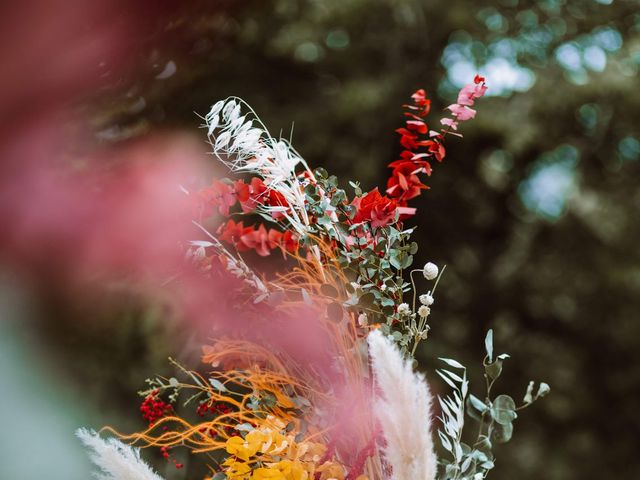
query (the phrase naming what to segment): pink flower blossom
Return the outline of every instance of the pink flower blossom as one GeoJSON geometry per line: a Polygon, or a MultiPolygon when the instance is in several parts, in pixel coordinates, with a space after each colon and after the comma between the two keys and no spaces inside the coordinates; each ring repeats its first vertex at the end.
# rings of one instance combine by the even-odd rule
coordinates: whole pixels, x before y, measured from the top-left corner
{"type": "Polygon", "coordinates": [[[456,118],[457,121],[465,121],[475,118],[476,111],[467,106],[458,104],[452,104],[447,107],[453,114],[456,118]]]}
{"type": "Polygon", "coordinates": [[[441,124],[442,124],[449,127],[454,130],[457,130],[458,124],[458,122],[453,119],[446,117],[442,119],[441,120],[441,124]]]}

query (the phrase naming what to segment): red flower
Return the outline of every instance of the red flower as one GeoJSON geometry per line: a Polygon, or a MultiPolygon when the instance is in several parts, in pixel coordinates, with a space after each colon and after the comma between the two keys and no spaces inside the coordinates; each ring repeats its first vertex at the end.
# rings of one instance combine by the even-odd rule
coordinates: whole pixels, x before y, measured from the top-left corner
{"type": "Polygon", "coordinates": [[[269,233],[261,223],[257,230],[252,230],[249,232],[243,233],[240,240],[247,248],[255,250],[258,255],[262,256],[266,256],[270,255],[270,251],[278,244],[272,242],[276,239],[270,237],[269,233]]]}
{"type": "Polygon", "coordinates": [[[424,134],[428,132],[428,128],[425,122],[421,120],[407,120],[406,123],[408,130],[413,131],[414,131],[420,134],[424,134]]]}
{"type": "Polygon", "coordinates": [[[396,215],[397,205],[395,201],[387,197],[380,194],[377,187],[362,197],[356,197],[351,204],[357,208],[353,221],[357,223],[366,221],[371,222],[371,226],[375,228],[388,225],[392,223],[396,220],[396,215]]]}
{"type": "Polygon", "coordinates": [[[248,234],[254,230],[251,226],[245,228],[242,221],[236,223],[232,218],[219,227],[218,230],[219,239],[235,246],[238,251],[246,251],[251,248],[242,242],[242,236],[248,234]]]}
{"type": "Polygon", "coordinates": [[[220,240],[235,246],[238,251],[242,252],[254,249],[259,256],[266,256],[270,255],[271,251],[276,248],[281,248],[286,251],[293,252],[297,251],[299,247],[299,243],[297,237],[290,231],[281,232],[275,229],[267,229],[261,224],[257,229],[253,226],[245,227],[242,221],[236,223],[233,219],[229,219],[228,221],[220,226],[217,231],[220,240]]]}
{"type": "Polygon", "coordinates": [[[281,246],[285,251],[293,253],[299,249],[299,243],[297,237],[290,231],[285,231],[282,236],[281,242],[281,246]]]}
{"type": "Polygon", "coordinates": [[[265,200],[265,192],[267,191],[267,187],[261,179],[257,177],[253,177],[249,185],[246,185],[242,192],[242,196],[239,194],[238,198],[241,204],[242,209],[244,213],[250,213],[254,211],[258,205],[263,204],[265,200]]]}
{"type": "MultiPolygon", "coordinates": [[[[269,206],[280,207],[288,207],[287,201],[283,195],[278,191],[274,189],[269,189],[267,195],[266,202],[269,206]]],[[[272,217],[277,220],[285,217],[283,212],[272,211],[272,217]]]]}
{"type": "Polygon", "coordinates": [[[422,183],[416,173],[426,172],[425,168],[421,164],[425,164],[430,167],[428,162],[421,161],[415,162],[403,160],[399,160],[389,165],[393,167],[392,176],[388,179],[386,193],[392,197],[396,198],[400,201],[405,202],[420,195],[422,189],[427,189],[428,187],[422,183]]]}
{"type": "Polygon", "coordinates": [[[231,184],[215,179],[210,187],[211,193],[211,202],[218,207],[219,212],[224,216],[228,216],[230,208],[236,203],[236,194],[231,184]]]}
{"type": "Polygon", "coordinates": [[[413,93],[411,97],[414,102],[415,106],[406,106],[413,110],[418,110],[420,116],[424,116],[429,113],[431,101],[427,98],[426,93],[424,89],[420,89],[413,93]]]}

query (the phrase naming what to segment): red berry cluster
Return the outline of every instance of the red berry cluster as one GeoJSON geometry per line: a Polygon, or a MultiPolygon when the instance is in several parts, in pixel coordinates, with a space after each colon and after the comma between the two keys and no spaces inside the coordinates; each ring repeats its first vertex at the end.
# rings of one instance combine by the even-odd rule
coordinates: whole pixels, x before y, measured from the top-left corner
{"type": "Polygon", "coordinates": [[[232,407],[225,403],[221,402],[216,402],[202,401],[196,409],[196,413],[200,416],[204,418],[205,414],[210,413],[216,416],[230,413],[233,411],[232,407]]]}
{"type": "Polygon", "coordinates": [[[152,426],[159,419],[165,416],[173,413],[173,406],[165,402],[158,397],[159,390],[154,390],[145,398],[140,407],[143,418],[149,422],[149,426],[152,426]]]}
{"type": "Polygon", "coordinates": [[[162,457],[168,461],[171,461],[174,465],[176,469],[180,469],[184,466],[183,464],[178,462],[170,456],[169,451],[169,447],[165,446],[161,447],[160,448],[160,452],[161,450],[162,457]]]}
{"type": "MultiPolygon", "coordinates": [[[[156,421],[163,417],[174,413],[173,406],[158,397],[159,391],[160,390],[156,389],[146,396],[140,407],[143,418],[149,422],[149,427],[153,426],[156,421]]],[[[169,447],[165,446],[159,448],[163,458],[173,463],[177,469],[183,468],[184,465],[171,458],[169,452],[169,447]]],[[[164,430],[168,430],[165,425],[164,430]]]]}
{"type": "MultiPolygon", "coordinates": [[[[205,401],[200,403],[196,410],[196,414],[203,418],[206,414],[211,414],[215,417],[228,414],[234,411],[232,407],[222,402],[213,402],[205,401]]],[[[200,429],[200,433],[207,433],[213,437],[218,434],[215,429],[204,427],[200,429]]],[[[230,436],[235,436],[239,434],[232,426],[223,427],[226,434],[230,436]]]]}

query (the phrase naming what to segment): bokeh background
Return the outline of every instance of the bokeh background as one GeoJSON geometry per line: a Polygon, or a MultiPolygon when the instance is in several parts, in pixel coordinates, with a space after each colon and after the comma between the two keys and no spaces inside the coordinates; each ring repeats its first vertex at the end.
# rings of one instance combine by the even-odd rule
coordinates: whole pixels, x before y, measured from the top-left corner
{"type": "MultiPolygon", "coordinates": [[[[457,90],[479,72],[487,77],[488,95],[478,103],[478,117],[463,126],[464,140],[450,139],[445,163],[435,166],[429,191],[417,200],[418,263],[429,261],[447,265],[433,313],[431,340],[419,354],[422,366],[441,392],[433,373],[438,355],[452,356],[471,366],[480,366],[485,331],[494,328],[496,349],[510,353],[500,387],[520,399],[530,379],[548,382],[553,393],[517,418],[513,442],[498,447],[493,479],[550,480],[640,478],[638,400],[640,393],[640,97],[640,2],[617,0],[262,0],[250,1],[154,2],[114,2],[107,7],[86,6],[83,2],[5,2],[0,9],[4,79],[0,78],[2,188],[12,187],[27,205],[35,193],[10,175],[28,158],[55,157],[55,168],[81,170],[97,166],[107,174],[130,158],[112,153],[86,160],[85,151],[117,152],[158,136],[188,145],[189,154],[208,162],[200,118],[217,99],[238,94],[253,106],[272,133],[289,137],[308,162],[368,188],[385,184],[387,164],[399,151],[395,128],[401,123],[401,105],[416,88],[424,87],[432,94],[435,114],[454,100],[457,90]],[[65,132],[52,152],[33,125],[48,125],[65,132]]],[[[42,253],[36,261],[16,254],[16,242],[2,241],[0,313],[0,421],[3,427],[0,469],[1,478],[87,478],[88,466],[72,432],[78,426],[111,424],[124,430],[142,427],[137,394],[145,378],[157,373],[170,374],[168,355],[196,365],[200,339],[165,305],[153,303],[123,282],[108,282],[88,291],[69,286],[60,271],[83,258],[70,254],[55,263],[46,234],[28,248],[42,253]]],[[[2,237],[10,238],[16,227],[15,197],[4,197],[2,237]]],[[[186,478],[186,473],[157,463],[166,479],[186,478]]],[[[482,383],[480,369],[471,368],[477,394],[482,383]]]]}

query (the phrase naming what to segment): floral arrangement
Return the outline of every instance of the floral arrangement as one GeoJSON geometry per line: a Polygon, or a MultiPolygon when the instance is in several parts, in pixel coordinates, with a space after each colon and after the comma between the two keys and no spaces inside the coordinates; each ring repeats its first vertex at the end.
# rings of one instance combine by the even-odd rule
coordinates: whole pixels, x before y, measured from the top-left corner
{"type": "Polygon", "coordinates": [[[507,354],[494,355],[492,331],[485,336],[485,393],[480,397],[471,394],[465,366],[445,357],[438,375],[453,391],[434,403],[424,376],[414,371],[416,348],[428,338],[436,288],[444,270],[432,263],[411,269],[418,245],[410,240],[414,228],[406,225],[417,212],[409,203],[424,191],[434,163],[445,159],[445,136],[458,134],[460,123],[475,117],[474,102],[486,93],[485,79],[478,76],[463,88],[436,129],[430,129],[425,120],[431,106],[424,90],[418,90],[404,107],[404,125],[397,129],[403,152],[388,167],[392,170],[383,195],[378,188],[365,193],[357,182],[349,182],[349,192],[322,168],[311,169],[287,141],[273,138],[250,107],[237,97],[217,102],[203,119],[214,155],[235,177],[216,179],[206,188],[183,189],[193,209],[193,222],[202,237],[186,244],[186,263],[214,300],[205,311],[216,342],[203,346],[203,369],[191,370],[172,360],[177,376],[148,378],[140,411],[148,426],[140,432],[124,434],[105,428],[119,437],[105,440],[92,431],[80,430],[77,434],[90,450],[103,479],[160,479],[141,459],[137,446],[157,448],[165,460],[182,470],[186,462],[177,460],[181,449],[188,451],[189,472],[198,478],[250,480],[383,480],[482,479],[494,466],[493,445],[511,439],[516,413],[550,391],[547,384],[530,382],[520,406],[508,395],[493,395],[507,354]],[[282,254],[274,271],[259,272],[250,260],[282,254]],[[420,275],[433,286],[424,292],[417,290],[415,277],[420,275]],[[464,428],[468,420],[476,423],[472,433],[464,428]],[[432,424],[438,411],[438,427],[432,424]]]}

